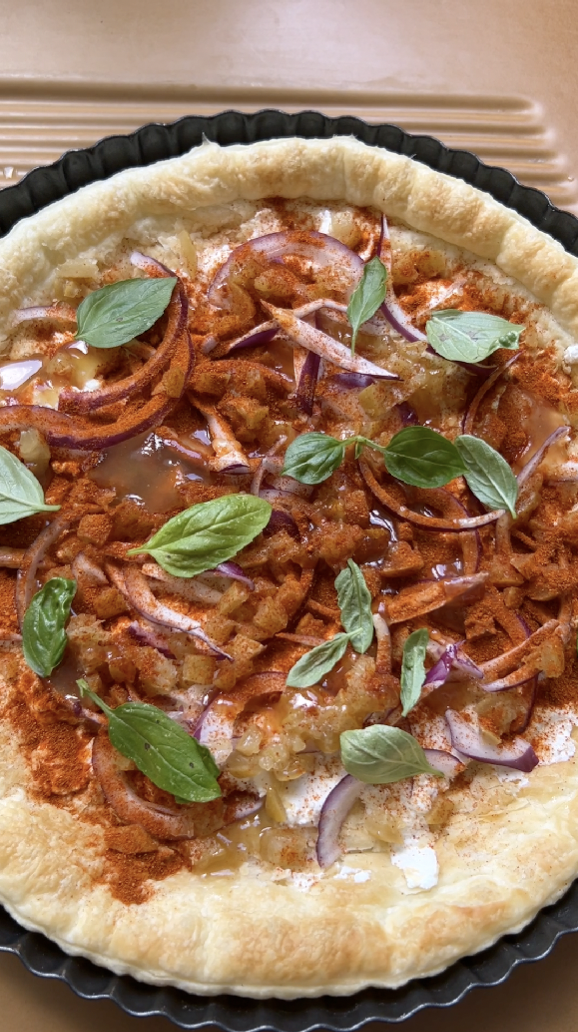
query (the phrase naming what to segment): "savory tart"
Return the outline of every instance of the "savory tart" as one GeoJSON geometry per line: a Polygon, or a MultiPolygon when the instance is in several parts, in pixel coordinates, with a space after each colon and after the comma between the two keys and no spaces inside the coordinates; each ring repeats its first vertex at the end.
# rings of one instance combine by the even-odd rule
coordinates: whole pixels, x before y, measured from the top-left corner
{"type": "Polygon", "coordinates": [[[578,265],[559,245],[486,195],[411,160],[346,139],[288,140],[222,149],[209,143],[185,156],[91,185],[18,225],[0,246],[0,566],[2,663],[0,685],[0,899],[18,922],[117,972],[203,994],[292,997],[351,993],[367,985],[393,986],[433,973],[522,926],[563,893],[578,871],[576,619],[578,592],[578,466],[574,433],[578,420],[578,265]]]}

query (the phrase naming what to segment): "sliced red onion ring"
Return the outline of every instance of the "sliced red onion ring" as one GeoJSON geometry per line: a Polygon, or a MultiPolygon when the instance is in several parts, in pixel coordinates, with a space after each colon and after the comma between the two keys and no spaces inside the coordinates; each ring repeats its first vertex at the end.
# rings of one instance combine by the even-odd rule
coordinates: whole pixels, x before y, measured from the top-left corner
{"type": "Polygon", "coordinates": [[[496,510],[479,516],[453,520],[427,516],[414,512],[406,506],[396,501],[377,481],[366,459],[362,455],[359,460],[360,471],[368,487],[383,505],[402,519],[427,529],[454,532],[472,530],[496,521],[504,514],[504,509],[496,510]]]}
{"type": "Polygon", "coordinates": [[[166,276],[173,277],[177,274],[157,260],[141,252],[135,250],[130,256],[130,261],[132,265],[150,273],[164,277],[166,276]]]}
{"type": "Polygon", "coordinates": [[[182,632],[204,642],[208,647],[222,658],[230,659],[232,658],[205,634],[200,623],[159,602],[152,593],[142,573],[134,567],[127,567],[124,572],[108,563],[106,570],[112,582],[135,610],[148,621],[158,625],[182,632]]]}
{"type": "Polygon", "coordinates": [[[316,231],[300,231],[290,230],[261,236],[245,242],[235,249],[214,277],[207,294],[210,303],[219,308],[231,309],[231,303],[226,290],[229,278],[234,269],[244,264],[253,257],[257,256],[272,261],[281,259],[287,255],[297,255],[309,259],[317,270],[331,265],[334,270],[338,269],[344,273],[344,291],[350,296],[361,274],[363,263],[360,257],[335,238],[316,231]]]}
{"type": "Polygon", "coordinates": [[[26,552],[18,572],[15,593],[15,597],[18,619],[21,630],[25,614],[37,589],[36,577],[39,566],[50,547],[69,526],[69,522],[62,517],[57,516],[38,536],[26,552]]]}
{"type": "Polygon", "coordinates": [[[305,414],[311,415],[313,411],[314,401],[321,360],[318,354],[308,351],[299,376],[296,393],[296,400],[299,406],[305,414]]]}
{"type": "Polygon", "coordinates": [[[298,318],[288,310],[277,308],[265,302],[261,302],[262,304],[292,341],[307,350],[311,351],[335,365],[343,369],[372,375],[380,379],[399,381],[400,377],[355,354],[351,353],[350,349],[333,338],[298,318]]]}
{"type": "Polygon", "coordinates": [[[440,771],[445,775],[450,778],[456,775],[464,766],[463,762],[457,757],[446,751],[435,749],[424,749],[424,754],[429,764],[436,769],[440,771]]]}
{"type": "Polygon", "coordinates": [[[0,367],[0,390],[5,391],[11,391],[16,390],[22,386],[42,368],[42,361],[38,359],[28,359],[17,362],[10,362],[0,367]]]}
{"type": "Polygon", "coordinates": [[[223,826],[223,800],[219,799],[207,804],[190,804],[179,813],[143,800],[127,783],[126,778],[116,765],[116,754],[106,732],[102,732],[94,740],[92,758],[93,769],[107,801],[118,816],[127,824],[138,824],[155,837],[170,840],[187,839],[212,834],[223,826]]]}
{"type": "Polygon", "coordinates": [[[41,319],[47,319],[69,323],[76,325],[77,318],[76,311],[72,306],[65,304],[56,304],[49,306],[38,306],[19,309],[14,312],[12,318],[12,324],[17,325],[24,322],[41,319]]]}
{"type": "Polygon", "coordinates": [[[416,328],[397,300],[393,286],[391,254],[391,241],[386,217],[382,214],[382,229],[379,248],[379,256],[387,269],[386,290],[385,300],[381,307],[381,311],[394,330],[409,342],[426,341],[427,337],[424,333],[416,328]]]}
{"type": "Polygon", "coordinates": [[[335,786],[324,801],[320,816],[316,849],[317,860],[320,867],[325,868],[331,866],[339,857],[341,853],[338,839],[344,821],[363,788],[363,783],[354,777],[348,774],[335,786]]]}
{"type": "Polygon", "coordinates": [[[465,720],[461,715],[454,711],[448,709],[445,715],[450,731],[452,745],[458,752],[479,762],[489,763],[513,768],[528,773],[540,762],[531,745],[518,737],[511,742],[497,747],[485,742],[482,738],[479,730],[465,720]]]}
{"type": "Polygon", "coordinates": [[[570,432],[570,426],[561,426],[556,429],[550,434],[527,464],[521,470],[517,476],[518,487],[520,488],[527,479],[531,476],[541,463],[547,450],[557,441],[570,432]]]}
{"type": "Polygon", "coordinates": [[[279,331],[279,326],[275,323],[266,323],[228,344],[227,345],[226,355],[234,351],[266,344],[272,341],[279,331]]]}
{"type": "Polygon", "coordinates": [[[206,571],[209,573],[213,572],[234,580],[244,583],[252,592],[255,588],[255,583],[238,564],[232,561],[228,561],[220,564],[212,571],[206,571]]]}
{"type": "Polygon", "coordinates": [[[121,400],[129,398],[148,387],[156,376],[169,366],[177,352],[181,338],[187,337],[188,300],[182,285],[179,280],[175,286],[167,311],[168,321],[163,339],[147,362],[133,375],[91,391],[77,391],[67,387],[61,391],[59,399],[59,410],[80,413],[88,413],[121,400]]]}
{"type": "Polygon", "coordinates": [[[517,350],[513,356],[506,361],[503,365],[496,368],[488,378],[482,384],[473,399],[465,415],[463,422],[463,430],[464,434],[472,435],[477,413],[482,400],[488,392],[501,377],[519,358],[522,352],[517,350]]]}
{"type": "Polygon", "coordinates": [[[217,472],[230,473],[236,475],[242,475],[251,472],[251,465],[249,459],[226,422],[217,412],[215,407],[200,401],[196,396],[190,395],[191,402],[203,415],[207,421],[211,438],[211,443],[215,455],[214,459],[209,460],[208,465],[217,472]]]}
{"type": "Polygon", "coordinates": [[[166,657],[171,659],[175,658],[165,639],[150,628],[144,627],[136,621],[133,621],[127,628],[128,635],[140,644],[153,648],[166,657]]]}
{"type": "MultiPolygon", "coordinates": [[[[235,350],[268,343],[272,340],[279,331],[279,324],[274,320],[270,320],[260,324],[242,336],[226,343],[221,357],[225,357],[235,350]]],[[[307,303],[292,310],[294,316],[298,318],[305,318],[323,309],[335,310],[343,313],[347,313],[347,306],[330,299],[318,299],[307,303]]],[[[211,351],[219,342],[215,341],[209,349],[211,351]]],[[[204,345],[203,352],[207,353],[204,345]]]]}

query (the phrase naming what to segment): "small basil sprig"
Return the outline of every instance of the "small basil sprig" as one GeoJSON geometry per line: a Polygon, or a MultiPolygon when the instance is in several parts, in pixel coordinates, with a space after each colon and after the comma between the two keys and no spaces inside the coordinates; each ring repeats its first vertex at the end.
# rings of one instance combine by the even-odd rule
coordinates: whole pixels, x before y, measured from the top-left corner
{"type": "Polygon", "coordinates": [[[70,615],[71,604],[77,589],[76,581],[57,577],[51,579],[34,595],[24,616],[22,628],[22,645],[24,657],[29,667],[41,677],[48,677],[61,661],[67,642],[67,635],[64,629],[70,615]]]}
{"type": "Polygon", "coordinates": [[[221,796],[221,790],[217,780],[219,770],[209,750],[201,744],[182,727],[154,705],[143,703],[129,702],[112,709],[91,691],[86,681],[82,679],[77,681],[82,696],[87,696],[108,716],[108,732],[111,743],[121,754],[135,763],[138,769],[158,787],[171,793],[184,802],[208,802],[221,796]]]}
{"type": "Polygon", "coordinates": [[[322,433],[304,434],[294,440],[286,450],[283,473],[303,483],[316,484],[323,482],[339,467],[344,458],[346,447],[351,444],[355,445],[357,458],[363,446],[374,448],[382,454],[386,467],[391,474],[406,483],[417,487],[438,487],[465,473],[466,467],[455,445],[441,434],[427,427],[414,426],[405,428],[393,436],[388,445],[384,447],[360,435],[356,435],[341,441],[322,433]]]}
{"type": "Polygon", "coordinates": [[[374,629],[371,606],[371,596],[361,569],[354,561],[350,559],[346,568],[340,572],[335,581],[342,623],[350,638],[353,647],[357,653],[365,653],[371,644],[374,634],[374,629]]]}
{"type": "Polygon", "coordinates": [[[369,784],[390,784],[423,773],[443,777],[442,773],[430,766],[421,747],[414,737],[396,726],[376,724],[365,728],[343,732],[340,736],[341,758],[346,771],[358,779],[369,784]]]}
{"type": "Polygon", "coordinates": [[[515,350],[519,345],[519,339],[524,326],[511,323],[504,319],[495,315],[477,312],[469,312],[450,309],[432,314],[426,325],[426,334],[429,344],[436,353],[449,360],[471,363],[479,363],[500,348],[515,350]]]}
{"type": "Polygon", "coordinates": [[[211,569],[235,556],[263,530],[270,520],[272,509],[268,502],[249,494],[233,494],[196,504],[171,519],[144,545],[129,550],[128,555],[149,553],[163,569],[174,576],[190,578],[211,569]]]}
{"type": "Polygon", "coordinates": [[[335,581],[341,613],[341,620],[345,630],[306,653],[290,670],[286,682],[289,687],[306,688],[318,683],[336,664],[343,657],[349,643],[359,653],[365,653],[373,640],[374,629],[371,608],[371,597],[360,567],[352,560],[348,560],[348,566],[337,577],[335,581]]]}
{"type": "Polygon", "coordinates": [[[518,493],[518,482],[506,460],[482,439],[469,435],[463,435],[455,439],[455,445],[466,467],[465,479],[472,492],[480,501],[491,509],[505,508],[509,510],[513,518],[516,518],[516,504],[518,493]]]}
{"type": "Polygon", "coordinates": [[[6,449],[0,446],[0,525],[8,524],[39,512],[57,511],[60,505],[45,505],[44,496],[41,486],[36,478],[19,459],[6,449]]]}
{"type": "Polygon", "coordinates": [[[404,644],[403,648],[401,674],[401,692],[402,716],[406,716],[419,700],[426,675],[424,664],[429,637],[428,629],[420,628],[409,635],[404,644]]]}
{"type": "Polygon", "coordinates": [[[166,309],[177,281],[176,277],[162,277],[119,281],[108,285],[90,294],[82,301],[77,310],[77,331],[76,338],[95,348],[110,349],[127,343],[152,327],[166,309]]]}
{"type": "Polygon", "coordinates": [[[347,310],[347,315],[352,326],[353,332],[351,340],[351,352],[354,353],[358,333],[361,326],[375,314],[385,299],[387,271],[379,257],[375,255],[364,267],[360,282],[353,292],[347,310]]]}

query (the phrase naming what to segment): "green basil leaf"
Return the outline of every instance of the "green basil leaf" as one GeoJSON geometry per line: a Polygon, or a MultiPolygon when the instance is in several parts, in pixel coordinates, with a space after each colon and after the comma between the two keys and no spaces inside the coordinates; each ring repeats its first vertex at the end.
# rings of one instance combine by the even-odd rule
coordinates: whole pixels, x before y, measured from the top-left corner
{"type": "Polygon", "coordinates": [[[373,641],[374,629],[371,606],[371,596],[361,569],[354,561],[350,559],[346,568],[340,572],[335,581],[343,627],[350,636],[352,646],[358,653],[365,653],[373,641]]]}
{"type": "Polygon", "coordinates": [[[67,635],[64,629],[70,615],[71,604],[77,589],[76,581],[57,577],[49,580],[33,597],[23,619],[22,634],[22,644],[24,657],[29,667],[42,677],[48,677],[61,661],[67,642],[67,635]]]}
{"type": "Polygon", "coordinates": [[[340,441],[333,437],[320,432],[314,432],[301,435],[290,444],[285,454],[284,465],[281,475],[287,475],[304,484],[313,485],[323,482],[338,468],[343,460],[348,441],[340,441]]]}
{"type": "Polygon", "coordinates": [[[41,486],[36,478],[19,459],[6,449],[0,446],[0,525],[8,524],[39,512],[59,510],[60,505],[45,505],[44,496],[41,486]]]}
{"type": "Polygon", "coordinates": [[[358,331],[363,323],[371,319],[385,300],[387,271],[383,263],[378,256],[374,256],[364,267],[360,282],[353,292],[347,310],[347,314],[353,329],[351,344],[351,352],[354,353],[358,331]]]}
{"type": "Polygon", "coordinates": [[[92,347],[106,349],[115,348],[127,343],[147,330],[157,321],[166,309],[177,281],[176,277],[164,277],[121,281],[110,284],[88,295],[80,304],[77,311],[77,340],[82,340],[92,347]]]}
{"type": "Polygon", "coordinates": [[[442,773],[430,766],[421,747],[413,736],[397,727],[386,725],[375,724],[362,729],[343,732],[340,736],[341,758],[346,771],[365,783],[372,784],[389,784],[423,773],[443,777],[442,773]]]}
{"type": "Polygon", "coordinates": [[[482,439],[469,435],[463,435],[456,438],[455,444],[466,467],[465,479],[472,492],[481,502],[492,510],[503,508],[508,509],[514,519],[516,515],[516,504],[518,493],[518,483],[509,465],[503,457],[482,439]]]}
{"type": "Polygon", "coordinates": [[[291,669],[287,677],[286,683],[288,687],[306,688],[315,685],[330,671],[343,656],[347,648],[350,638],[348,634],[340,633],[333,638],[315,647],[298,660],[291,669]]]}
{"type": "Polygon", "coordinates": [[[171,793],[184,802],[208,802],[221,796],[221,789],[216,779],[219,774],[219,770],[209,750],[159,708],[150,704],[130,702],[111,709],[92,691],[84,680],[78,680],[78,684],[82,695],[88,695],[107,715],[110,742],[121,754],[135,763],[138,769],[158,787],[171,793]]]}
{"type": "Polygon", "coordinates": [[[419,700],[426,675],[424,664],[429,637],[428,629],[422,628],[413,632],[406,640],[403,647],[401,678],[401,689],[402,715],[406,716],[419,700]]]}
{"type": "Polygon", "coordinates": [[[480,362],[500,348],[518,349],[520,335],[525,326],[510,323],[498,316],[489,314],[448,309],[434,314],[427,320],[426,333],[429,344],[436,353],[449,360],[476,363],[480,362]]]}
{"type": "Polygon", "coordinates": [[[171,519],[145,545],[129,550],[128,555],[146,552],[153,556],[160,566],[172,575],[180,577],[193,577],[230,559],[254,540],[269,522],[272,510],[268,502],[249,494],[233,494],[196,504],[171,519]]]}
{"type": "Polygon", "coordinates": [[[455,445],[441,434],[429,428],[420,426],[411,426],[402,430],[393,437],[384,451],[384,462],[389,473],[406,484],[424,488],[436,488],[444,485],[456,477],[465,474],[466,466],[455,445]]]}

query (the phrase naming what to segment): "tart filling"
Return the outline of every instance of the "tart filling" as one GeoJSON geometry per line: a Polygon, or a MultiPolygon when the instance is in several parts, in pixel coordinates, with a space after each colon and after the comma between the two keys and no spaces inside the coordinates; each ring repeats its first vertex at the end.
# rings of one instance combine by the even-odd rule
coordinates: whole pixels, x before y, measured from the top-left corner
{"type": "MultiPolygon", "coordinates": [[[[354,885],[362,905],[375,880],[382,900],[446,890],[452,879],[447,848],[469,868],[468,821],[490,825],[524,806],[547,768],[572,759],[578,711],[574,626],[578,579],[578,473],[574,440],[578,395],[574,385],[572,341],[545,307],[486,260],[409,227],[372,206],[276,198],[208,207],[163,232],[160,217],[109,247],[58,265],[44,289],[7,317],[0,377],[0,434],[4,452],[33,477],[40,493],[26,514],[0,527],[0,568],[5,656],[4,728],[18,737],[30,800],[69,815],[81,835],[105,845],[90,878],[121,905],[145,907],[181,878],[220,887],[239,877],[314,895],[328,885],[354,885]],[[94,321],[112,287],[129,283],[166,288],[166,305],[148,326],[117,344],[118,313],[94,321]],[[140,720],[137,745],[114,728],[140,720]],[[192,788],[180,759],[191,746],[192,788]]],[[[351,988],[384,978],[352,972],[351,988]]],[[[385,984],[396,984],[413,974],[401,966],[385,984]]],[[[280,976],[281,994],[291,994],[292,977],[280,976]]],[[[443,946],[431,971],[455,953],[443,946]]],[[[168,979],[190,987],[191,980],[173,972],[168,979]]],[[[163,978],[143,964],[141,977],[163,978]]]]}

